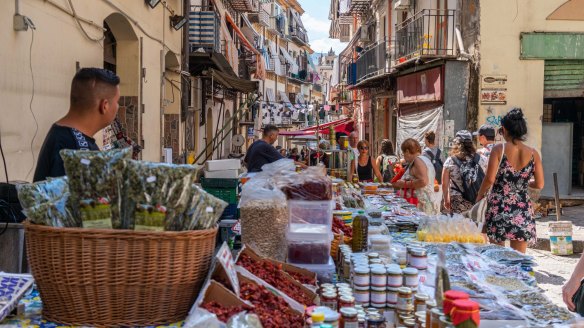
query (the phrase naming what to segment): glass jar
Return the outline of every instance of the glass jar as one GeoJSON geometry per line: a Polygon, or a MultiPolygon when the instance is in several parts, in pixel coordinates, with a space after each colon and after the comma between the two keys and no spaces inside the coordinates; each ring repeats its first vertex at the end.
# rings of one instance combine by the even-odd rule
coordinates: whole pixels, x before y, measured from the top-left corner
{"type": "Polygon", "coordinates": [[[409,252],[409,258],[408,265],[419,270],[426,270],[428,266],[428,259],[426,250],[422,248],[412,248],[409,252]]]}
{"type": "Polygon", "coordinates": [[[399,289],[398,287],[398,292],[397,309],[403,311],[411,311],[413,308],[412,294],[412,290],[410,288],[406,287],[400,287],[399,289]]]}
{"type": "Polygon", "coordinates": [[[355,300],[356,304],[359,304],[363,306],[369,306],[370,302],[370,292],[369,288],[361,289],[355,288],[354,293],[355,300]]]}
{"type": "Polygon", "coordinates": [[[352,307],[344,307],[340,309],[341,317],[341,328],[358,328],[358,313],[356,309],[352,307]]]}
{"type": "Polygon", "coordinates": [[[431,323],[431,319],[432,311],[436,306],[436,301],[434,300],[428,300],[426,303],[426,308],[427,306],[426,313],[426,322],[428,326],[429,327],[431,323]]]}
{"type": "Polygon", "coordinates": [[[442,309],[436,307],[431,310],[431,316],[430,327],[433,328],[440,328],[440,317],[443,316],[442,309]]]}
{"type": "Polygon", "coordinates": [[[386,306],[386,301],[387,295],[386,297],[387,292],[385,287],[372,287],[371,294],[371,298],[370,302],[373,307],[378,308],[385,308],[386,306]]]}
{"type": "Polygon", "coordinates": [[[344,258],[343,263],[343,279],[347,281],[350,279],[351,275],[351,259],[350,255],[346,255],[344,258]]]}
{"type": "Polygon", "coordinates": [[[337,294],[332,292],[327,292],[322,294],[321,301],[321,305],[329,308],[335,311],[336,311],[338,306],[337,301],[337,294]]]}
{"type": "Polygon", "coordinates": [[[408,267],[403,270],[404,280],[404,286],[415,289],[417,289],[419,281],[418,275],[418,271],[417,269],[408,267]]]}
{"type": "Polygon", "coordinates": [[[379,314],[373,314],[367,316],[367,328],[386,328],[385,318],[379,314]]]}
{"type": "Polygon", "coordinates": [[[367,267],[362,266],[360,267],[356,267],[355,270],[355,274],[353,278],[353,282],[354,286],[359,287],[367,287],[367,289],[370,285],[370,269],[367,267]]]}
{"type": "Polygon", "coordinates": [[[379,254],[375,252],[370,253],[368,255],[368,257],[371,261],[371,259],[375,259],[379,258],[379,254]]]}
{"type": "Polygon", "coordinates": [[[396,306],[398,301],[398,288],[388,288],[387,291],[386,300],[386,304],[387,302],[388,306],[396,306]]]}
{"type": "Polygon", "coordinates": [[[441,316],[439,319],[439,328],[454,328],[454,327],[453,323],[449,320],[449,318],[445,316],[441,316]]]}
{"type": "Polygon", "coordinates": [[[416,326],[416,322],[415,319],[405,319],[403,322],[404,327],[413,328],[416,326]]]}
{"type": "Polygon", "coordinates": [[[425,312],[426,310],[426,303],[429,299],[429,296],[425,294],[421,293],[417,293],[414,297],[414,311],[417,312],[421,312],[419,311],[425,312]]]}
{"type": "Polygon", "coordinates": [[[360,210],[353,220],[353,227],[352,250],[354,252],[362,252],[367,250],[368,244],[368,219],[363,210],[360,210]]]}
{"type": "Polygon", "coordinates": [[[376,267],[372,269],[371,270],[371,286],[374,287],[384,288],[385,289],[387,285],[387,276],[385,267],[376,267]]]}
{"type": "Polygon", "coordinates": [[[363,315],[358,315],[358,328],[366,328],[366,317],[363,315]]]}
{"type": "MultiPolygon", "coordinates": [[[[345,296],[340,297],[338,306],[341,310],[344,308],[353,308],[354,310],[355,302],[355,298],[352,296],[345,295],[345,296]]],[[[356,308],[355,311],[357,311],[356,308]]]]}
{"type": "Polygon", "coordinates": [[[387,275],[388,273],[387,282],[387,286],[393,288],[397,288],[402,286],[403,284],[403,279],[402,270],[398,267],[396,268],[391,268],[387,269],[387,275]]]}

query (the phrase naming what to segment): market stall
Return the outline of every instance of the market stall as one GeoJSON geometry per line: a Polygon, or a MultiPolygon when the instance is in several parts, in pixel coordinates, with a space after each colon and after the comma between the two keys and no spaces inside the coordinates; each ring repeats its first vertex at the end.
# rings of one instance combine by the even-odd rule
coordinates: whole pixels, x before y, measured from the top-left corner
{"type": "MultiPolygon", "coordinates": [[[[461,217],[439,216],[429,217],[395,193],[388,185],[349,183],[329,177],[323,167],[312,167],[297,173],[293,161],[283,160],[264,166],[263,171],[244,181],[239,199],[240,219],[238,225],[244,247],[238,251],[231,250],[226,243],[210,254],[201,279],[188,298],[189,311],[184,311],[179,319],[157,323],[186,327],[320,327],[422,327],[495,327],[550,326],[577,320],[573,314],[553,304],[538,288],[533,273],[533,259],[508,248],[485,244],[476,223],[461,217]]],[[[11,301],[6,311],[17,310],[1,323],[21,327],[30,325],[59,326],[49,320],[46,309],[56,304],[43,294],[44,273],[31,261],[39,289],[30,289],[31,277],[22,280],[20,291],[11,301]]],[[[193,186],[185,190],[198,196],[187,203],[187,209],[204,199],[206,220],[195,220],[204,214],[199,209],[184,217],[189,226],[213,227],[227,204],[193,186]]],[[[119,216],[123,220],[108,223],[137,227],[159,227],[160,233],[168,235],[177,222],[171,218],[152,222],[142,219],[141,224],[127,220],[122,209],[119,216]]],[[[134,176],[136,182],[163,178],[163,173],[178,178],[181,167],[173,167],[171,173],[157,167],[142,178],[134,176]]],[[[75,218],[62,213],[53,199],[50,207],[65,217],[55,216],[55,220],[75,218]]],[[[52,193],[36,193],[29,200],[57,196],[52,193]]],[[[63,188],[73,182],[52,182],[52,188],[63,188]]],[[[149,169],[152,165],[134,163],[130,167],[149,169]]],[[[42,230],[56,224],[45,221],[42,230]]],[[[112,271],[126,266],[116,262],[112,271]]],[[[35,207],[25,206],[33,217],[35,207]]],[[[70,324],[89,325],[93,322],[74,322],[70,324]]],[[[190,271],[182,271],[178,276],[189,275],[190,271]]]]}

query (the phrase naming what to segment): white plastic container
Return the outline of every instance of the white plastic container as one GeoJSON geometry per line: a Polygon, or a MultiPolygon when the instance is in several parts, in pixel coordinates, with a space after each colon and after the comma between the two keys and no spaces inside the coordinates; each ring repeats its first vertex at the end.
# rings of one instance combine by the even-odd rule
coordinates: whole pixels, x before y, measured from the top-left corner
{"type": "Polygon", "coordinates": [[[205,167],[206,171],[212,171],[233,170],[237,170],[241,169],[241,161],[237,159],[225,159],[223,160],[210,160],[205,162],[205,167]]]}
{"type": "Polygon", "coordinates": [[[336,268],[333,259],[329,255],[329,261],[325,264],[300,264],[296,263],[293,265],[307,270],[317,274],[318,281],[321,283],[329,283],[333,281],[336,273],[336,268]]]}
{"type": "Polygon", "coordinates": [[[288,201],[290,232],[296,232],[295,227],[298,225],[306,226],[307,224],[315,226],[315,228],[323,230],[327,232],[331,230],[332,224],[334,201],[314,201],[292,200],[288,201]]]}

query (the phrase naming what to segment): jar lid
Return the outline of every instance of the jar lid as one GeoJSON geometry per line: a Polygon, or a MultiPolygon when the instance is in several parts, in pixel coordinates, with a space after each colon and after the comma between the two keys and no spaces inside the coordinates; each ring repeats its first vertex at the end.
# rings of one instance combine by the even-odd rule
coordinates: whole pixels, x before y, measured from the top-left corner
{"type": "Polygon", "coordinates": [[[453,324],[452,323],[449,319],[448,317],[443,315],[444,316],[442,316],[439,318],[441,323],[449,324],[453,324]]]}
{"type": "Polygon", "coordinates": [[[381,259],[375,258],[371,259],[368,261],[372,264],[380,264],[382,263],[381,259]]]}
{"type": "Polygon", "coordinates": [[[397,267],[392,267],[387,269],[387,273],[391,275],[400,275],[402,274],[402,270],[401,270],[398,265],[397,267]]]}
{"type": "Polygon", "coordinates": [[[340,309],[340,313],[344,316],[355,317],[358,315],[358,311],[355,308],[351,307],[344,307],[340,309]]]}
{"type": "Polygon", "coordinates": [[[399,292],[399,288],[401,287],[391,288],[393,287],[389,287],[386,289],[390,292],[395,292],[395,293],[399,292]]]}
{"type": "Polygon", "coordinates": [[[425,249],[421,248],[413,248],[411,249],[410,250],[410,254],[414,256],[425,256],[427,255],[427,251],[425,249]]]}
{"type": "Polygon", "coordinates": [[[428,307],[432,308],[437,306],[437,304],[435,300],[428,300],[426,303],[427,307],[428,307]]]}
{"type": "Polygon", "coordinates": [[[322,294],[323,297],[328,298],[336,298],[337,296],[337,294],[333,292],[326,292],[322,294]]]}
{"type": "Polygon", "coordinates": [[[358,310],[360,309],[363,309],[363,306],[360,304],[358,304],[353,307],[358,310]]]}
{"type": "Polygon", "coordinates": [[[311,318],[313,323],[318,322],[324,322],[325,318],[325,314],[320,312],[314,312],[311,314],[311,318]]]}
{"type": "Polygon", "coordinates": [[[453,290],[449,290],[444,293],[444,299],[448,299],[448,300],[452,301],[460,299],[468,299],[470,298],[468,294],[464,292],[460,291],[453,290]]]}
{"type": "Polygon", "coordinates": [[[363,266],[359,266],[354,269],[355,272],[361,274],[368,274],[370,271],[371,270],[367,267],[363,266]]]}
{"type": "Polygon", "coordinates": [[[419,311],[414,313],[415,316],[421,319],[423,318],[425,321],[426,315],[426,311],[419,311]]]}
{"type": "Polygon", "coordinates": [[[386,273],[386,269],[383,267],[373,267],[372,266],[371,271],[373,274],[381,275],[385,275],[386,273]]]}
{"type": "Polygon", "coordinates": [[[360,292],[369,292],[370,289],[369,286],[363,286],[363,287],[355,285],[354,289],[355,291],[355,293],[360,292]]]}
{"type": "Polygon", "coordinates": [[[406,326],[413,327],[417,324],[416,323],[414,319],[406,319],[403,321],[406,326]]]}
{"type": "Polygon", "coordinates": [[[323,283],[325,284],[321,284],[321,288],[333,287],[334,289],[335,285],[334,284],[328,283],[323,283]]]}
{"type": "Polygon", "coordinates": [[[418,275],[418,270],[414,268],[408,267],[404,269],[403,268],[403,273],[406,275],[418,275]]]}
{"type": "Polygon", "coordinates": [[[453,303],[454,308],[465,311],[477,311],[479,308],[479,304],[473,301],[464,299],[458,299],[460,300],[455,300],[453,303]]]}
{"type": "Polygon", "coordinates": [[[377,287],[373,286],[370,288],[374,291],[380,292],[384,292],[386,291],[386,287],[377,287]]]}
{"type": "Polygon", "coordinates": [[[417,300],[421,300],[426,301],[430,298],[429,297],[427,294],[420,293],[417,293],[415,296],[416,301],[417,300]]]}
{"type": "Polygon", "coordinates": [[[444,315],[443,314],[443,310],[439,308],[436,307],[431,310],[432,314],[444,315]]]}
{"type": "Polygon", "coordinates": [[[412,289],[407,287],[400,287],[399,289],[398,287],[398,292],[401,293],[406,294],[410,294],[412,293],[412,289]]]}
{"type": "Polygon", "coordinates": [[[350,288],[350,285],[347,283],[338,283],[335,285],[339,288],[344,287],[350,288]]]}
{"type": "Polygon", "coordinates": [[[352,296],[346,295],[344,295],[340,297],[340,301],[342,302],[349,303],[353,303],[355,300],[356,299],[352,296]]]}
{"type": "Polygon", "coordinates": [[[370,259],[375,259],[379,257],[379,254],[375,252],[371,253],[369,253],[368,256],[370,259]]]}

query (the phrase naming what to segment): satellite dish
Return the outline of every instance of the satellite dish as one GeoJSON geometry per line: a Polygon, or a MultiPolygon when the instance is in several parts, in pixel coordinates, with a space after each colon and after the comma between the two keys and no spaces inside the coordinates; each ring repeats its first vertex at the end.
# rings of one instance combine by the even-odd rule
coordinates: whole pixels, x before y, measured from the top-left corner
{"type": "Polygon", "coordinates": [[[232,145],[234,145],[236,147],[240,147],[244,144],[245,140],[245,139],[242,135],[238,134],[239,135],[234,135],[232,139],[232,145]]]}

